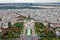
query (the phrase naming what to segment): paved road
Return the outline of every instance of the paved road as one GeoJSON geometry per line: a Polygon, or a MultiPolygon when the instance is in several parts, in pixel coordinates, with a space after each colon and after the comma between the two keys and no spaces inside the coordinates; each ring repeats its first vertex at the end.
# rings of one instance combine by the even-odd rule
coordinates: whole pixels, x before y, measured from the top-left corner
{"type": "Polygon", "coordinates": [[[21,40],[38,40],[38,37],[34,36],[28,36],[24,35],[26,36],[21,36],[21,40]]]}

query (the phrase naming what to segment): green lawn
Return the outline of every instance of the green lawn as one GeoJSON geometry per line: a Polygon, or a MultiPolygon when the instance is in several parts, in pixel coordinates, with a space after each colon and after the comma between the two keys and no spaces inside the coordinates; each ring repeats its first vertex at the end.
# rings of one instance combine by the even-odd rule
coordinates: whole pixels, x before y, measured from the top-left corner
{"type": "Polygon", "coordinates": [[[30,35],[31,37],[32,33],[32,29],[26,29],[26,35],[30,35]]]}

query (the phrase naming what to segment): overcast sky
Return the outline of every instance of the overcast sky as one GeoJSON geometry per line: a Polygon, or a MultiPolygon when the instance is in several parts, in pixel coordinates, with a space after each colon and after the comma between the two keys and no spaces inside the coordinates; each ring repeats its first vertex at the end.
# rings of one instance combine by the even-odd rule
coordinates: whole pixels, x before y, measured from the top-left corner
{"type": "Polygon", "coordinates": [[[25,2],[29,3],[30,2],[60,2],[60,0],[0,0],[0,3],[8,3],[12,2],[10,3],[15,2],[13,3],[20,2],[25,2]]]}

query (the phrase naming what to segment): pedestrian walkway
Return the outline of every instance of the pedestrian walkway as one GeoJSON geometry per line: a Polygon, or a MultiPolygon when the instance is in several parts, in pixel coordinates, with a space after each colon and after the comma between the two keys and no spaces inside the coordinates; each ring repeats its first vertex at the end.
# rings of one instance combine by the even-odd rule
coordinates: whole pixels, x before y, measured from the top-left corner
{"type": "MultiPolygon", "coordinates": [[[[38,37],[35,36],[35,32],[34,25],[34,20],[27,20],[29,21],[25,20],[24,21],[24,32],[22,36],[21,35],[21,40],[38,40],[38,37]],[[26,29],[32,29],[32,35],[26,35],[26,29]]],[[[29,32],[30,32],[30,31],[29,30],[29,32]]]]}
{"type": "Polygon", "coordinates": [[[32,29],[32,35],[35,35],[34,24],[34,20],[32,20],[28,21],[24,20],[24,35],[26,35],[26,29],[32,29]]]}
{"type": "Polygon", "coordinates": [[[20,40],[38,40],[38,37],[34,36],[30,36],[24,35],[26,36],[22,36],[20,40]]]}

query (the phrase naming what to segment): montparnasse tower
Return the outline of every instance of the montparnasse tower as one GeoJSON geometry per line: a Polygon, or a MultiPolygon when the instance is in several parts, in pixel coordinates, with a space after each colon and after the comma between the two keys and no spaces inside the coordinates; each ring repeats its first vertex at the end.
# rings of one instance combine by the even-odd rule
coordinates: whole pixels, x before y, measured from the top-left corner
{"type": "Polygon", "coordinates": [[[28,14],[28,19],[30,19],[30,14],[28,14]]]}

